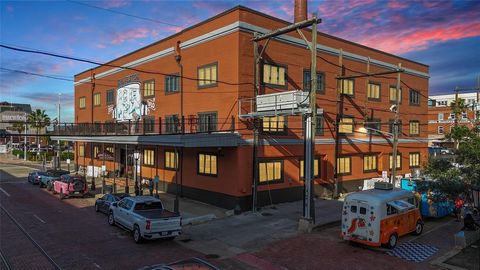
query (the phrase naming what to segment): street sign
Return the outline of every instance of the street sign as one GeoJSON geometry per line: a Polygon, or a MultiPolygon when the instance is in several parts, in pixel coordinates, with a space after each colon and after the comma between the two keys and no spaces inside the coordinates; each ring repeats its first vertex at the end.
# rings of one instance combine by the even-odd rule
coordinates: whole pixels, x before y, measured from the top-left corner
{"type": "Polygon", "coordinates": [[[388,172],[386,171],[382,171],[382,177],[386,182],[388,179],[388,172]]]}
{"type": "Polygon", "coordinates": [[[101,169],[103,173],[104,172],[106,171],[106,165],[102,165],[101,169]]]}
{"type": "Polygon", "coordinates": [[[66,162],[67,164],[71,164],[71,160],[69,159],[67,159],[66,162]]]}

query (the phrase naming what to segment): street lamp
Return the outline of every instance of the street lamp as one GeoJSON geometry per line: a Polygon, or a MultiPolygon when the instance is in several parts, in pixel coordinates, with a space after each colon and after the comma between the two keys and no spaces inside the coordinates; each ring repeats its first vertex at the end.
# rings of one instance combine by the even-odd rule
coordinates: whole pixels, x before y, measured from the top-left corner
{"type": "Polygon", "coordinates": [[[135,195],[138,196],[139,194],[139,186],[137,172],[138,160],[140,157],[140,153],[137,151],[139,150],[135,150],[134,154],[133,152],[134,160],[134,172],[135,190],[135,195]]]}

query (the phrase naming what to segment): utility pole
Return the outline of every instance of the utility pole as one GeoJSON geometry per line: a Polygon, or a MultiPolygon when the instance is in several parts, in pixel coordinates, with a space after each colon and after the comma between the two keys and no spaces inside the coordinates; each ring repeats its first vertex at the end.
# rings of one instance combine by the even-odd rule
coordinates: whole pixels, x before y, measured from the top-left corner
{"type": "MultiPolygon", "coordinates": [[[[94,127],[93,123],[94,121],[94,101],[95,81],[95,74],[96,73],[92,72],[91,77],[91,125],[90,125],[93,129],[94,127]]],[[[95,183],[94,164],[93,162],[94,156],[94,149],[93,144],[94,143],[90,142],[90,150],[91,148],[90,155],[90,162],[92,165],[92,173],[91,190],[94,191],[95,191],[96,188],[95,183]]]]}
{"type": "Polygon", "coordinates": [[[24,137],[24,161],[28,160],[27,159],[27,119],[28,117],[26,111],[25,114],[25,121],[24,134],[25,132],[24,137]]]}
{"type": "MultiPolygon", "coordinates": [[[[336,107],[335,130],[335,134],[334,169],[334,185],[333,198],[337,198],[339,194],[339,190],[338,187],[339,183],[338,166],[338,159],[340,152],[340,140],[339,136],[340,134],[339,130],[342,111],[343,111],[343,107],[341,103],[342,101],[342,96],[344,89],[343,90],[344,83],[343,79],[337,80],[340,84],[338,88],[341,88],[336,90],[336,107]]],[[[339,56],[339,65],[340,73],[339,71],[340,76],[344,76],[343,61],[343,51],[340,47],[339,56]]]]}
{"type": "MultiPolygon", "coordinates": [[[[400,90],[401,77],[400,79],[401,74],[399,71],[397,74],[396,92],[395,109],[395,114],[393,132],[394,137],[393,140],[392,162],[391,177],[391,182],[395,188],[396,180],[397,157],[398,147],[399,125],[400,109],[399,111],[401,95],[400,90]]],[[[401,70],[401,63],[399,63],[398,66],[398,70],[401,70]]]]}
{"type": "Polygon", "coordinates": [[[315,210],[313,194],[314,170],[314,166],[316,123],[317,114],[316,103],[317,75],[316,69],[317,63],[317,52],[316,48],[317,44],[317,23],[316,21],[317,17],[315,13],[313,16],[314,23],[312,25],[312,40],[310,44],[311,58],[311,68],[310,72],[311,80],[309,95],[310,101],[310,112],[306,115],[305,146],[305,163],[304,161],[305,190],[304,199],[305,197],[304,210],[304,218],[312,223],[315,223],[315,210]]]}
{"type": "MultiPolygon", "coordinates": [[[[180,112],[181,130],[181,134],[184,135],[185,131],[183,100],[183,95],[184,91],[183,86],[183,65],[181,62],[182,57],[181,54],[181,46],[180,48],[181,41],[177,41],[175,49],[175,59],[180,69],[180,112]]],[[[179,154],[175,146],[175,157],[174,159],[176,172],[175,173],[176,187],[176,191],[174,203],[174,212],[179,213],[179,190],[178,175],[180,171],[181,182],[179,182],[183,184],[183,173],[182,169],[183,165],[183,146],[181,149],[181,160],[182,161],[178,162],[179,154]],[[180,164],[180,169],[179,167],[180,164]]]]}
{"type": "Polygon", "coordinates": [[[475,117],[477,121],[477,125],[479,124],[480,118],[480,74],[477,78],[477,87],[476,100],[475,113],[476,117],[475,117]]]}
{"type": "MultiPolygon", "coordinates": [[[[458,108],[459,108],[458,104],[459,100],[459,87],[457,86],[454,91],[455,91],[455,107],[458,108]]],[[[458,118],[457,109],[455,109],[454,114],[454,126],[457,127],[458,125],[458,118]]]]}
{"type": "MultiPolygon", "coordinates": [[[[57,112],[58,128],[58,135],[60,135],[60,130],[61,126],[60,115],[61,97],[61,93],[58,93],[58,108],[57,112]]],[[[61,169],[61,163],[60,165],[61,156],[60,152],[61,154],[60,140],[57,140],[57,159],[56,164],[55,164],[57,169],[61,169]]]]}

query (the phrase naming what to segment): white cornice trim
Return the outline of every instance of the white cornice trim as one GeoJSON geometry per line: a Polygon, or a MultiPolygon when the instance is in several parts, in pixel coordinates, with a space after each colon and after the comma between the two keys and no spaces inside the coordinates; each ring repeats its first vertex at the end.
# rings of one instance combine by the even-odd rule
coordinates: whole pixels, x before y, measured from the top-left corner
{"type": "MultiPolygon", "coordinates": [[[[272,30],[250,24],[245,22],[238,21],[233,23],[186,41],[181,44],[181,49],[187,49],[237,31],[244,30],[242,31],[265,33],[272,30]]],[[[98,74],[95,77],[99,79],[122,71],[126,68],[131,68],[156,60],[174,53],[174,47],[170,47],[163,50],[128,63],[121,67],[114,68],[98,74]]],[[[306,48],[304,40],[286,35],[282,35],[275,38],[278,41],[306,48]]],[[[367,57],[352,53],[347,51],[342,51],[345,58],[363,63],[366,63],[368,59],[367,57]]],[[[317,43],[317,51],[327,53],[333,55],[339,55],[340,50],[323,45],[317,43]]],[[[388,69],[397,69],[396,65],[374,59],[370,59],[370,63],[377,66],[388,69]]],[[[429,78],[429,74],[412,69],[404,68],[406,73],[412,75],[424,78],[429,78]]],[[[89,82],[92,78],[89,76],[73,83],[75,86],[89,82]]]]}

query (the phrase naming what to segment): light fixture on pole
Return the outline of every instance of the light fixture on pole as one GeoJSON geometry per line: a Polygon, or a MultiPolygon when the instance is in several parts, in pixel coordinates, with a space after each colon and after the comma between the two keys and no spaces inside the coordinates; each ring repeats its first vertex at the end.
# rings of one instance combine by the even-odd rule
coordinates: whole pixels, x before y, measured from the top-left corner
{"type": "Polygon", "coordinates": [[[140,152],[139,154],[138,150],[135,150],[133,154],[134,160],[134,173],[135,191],[135,195],[138,196],[139,194],[138,178],[137,174],[138,160],[140,157],[140,152]]]}

